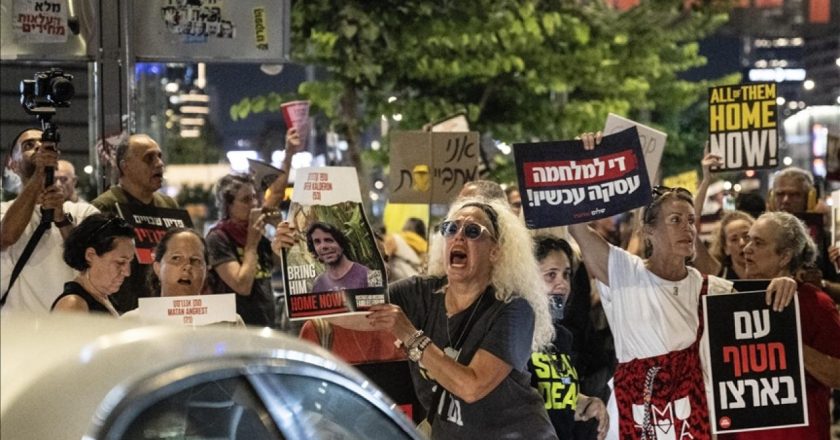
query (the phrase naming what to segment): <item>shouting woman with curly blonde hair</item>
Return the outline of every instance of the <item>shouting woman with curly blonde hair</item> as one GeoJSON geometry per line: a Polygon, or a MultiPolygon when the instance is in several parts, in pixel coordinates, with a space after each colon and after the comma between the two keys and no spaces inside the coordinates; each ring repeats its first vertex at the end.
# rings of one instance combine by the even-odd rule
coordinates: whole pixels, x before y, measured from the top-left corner
{"type": "Polygon", "coordinates": [[[531,386],[527,365],[532,350],[545,348],[552,342],[554,332],[529,233],[504,201],[464,198],[455,203],[440,226],[443,240],[432,240],[429,276],[407,278],[389,286],[390,304],[374,305],[361,327],[390,331],[405,347],[411,362],[412,378],[420,401],[427,411],[433,439],[517,438],[540,439],[557,438],[540,396],[531,386]]]}

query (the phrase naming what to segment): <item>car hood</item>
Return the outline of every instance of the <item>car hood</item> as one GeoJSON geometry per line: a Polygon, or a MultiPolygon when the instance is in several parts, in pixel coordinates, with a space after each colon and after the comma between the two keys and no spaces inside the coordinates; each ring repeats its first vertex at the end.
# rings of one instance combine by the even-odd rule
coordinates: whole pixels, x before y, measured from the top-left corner
{"type": "Polygon", "coordinates": [[[90,426],[92,417],[107,395],[116,388],[125,387],[156,374],[193,362],[233,359],[268,359],[274,362],[302,362],[335,371],[360,383],[365,381],[364,376],[315,345],[269,329],[239,329],[227,327],[194,327],[170,325],[149,325],[106,317],[76,314],[35,315],[16,313],[0,314],[0,417],[3,421],[2,437],[14,438],[18,428],[25,427],[28,438],[54,438],[56,432],[67,433],[66,438],[81,438],[90,426]],[[31,418],[39,413],[44,420],[53,419],[54,423],[45,423],[31,418]]]}

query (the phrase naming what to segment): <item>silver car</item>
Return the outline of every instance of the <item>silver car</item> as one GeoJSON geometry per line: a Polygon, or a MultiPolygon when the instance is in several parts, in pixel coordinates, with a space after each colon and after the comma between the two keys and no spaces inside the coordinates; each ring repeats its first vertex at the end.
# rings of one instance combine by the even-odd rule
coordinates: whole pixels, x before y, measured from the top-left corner
{"type": "Polygon", "coordinates": [[[0,319],[0,435],[4,440],[41,439],[421,439],[411,422],[365,377],[322,349],[270,330],[205,327],[153,326],[85,315],[25,315],[5,314],[0,319]]]}

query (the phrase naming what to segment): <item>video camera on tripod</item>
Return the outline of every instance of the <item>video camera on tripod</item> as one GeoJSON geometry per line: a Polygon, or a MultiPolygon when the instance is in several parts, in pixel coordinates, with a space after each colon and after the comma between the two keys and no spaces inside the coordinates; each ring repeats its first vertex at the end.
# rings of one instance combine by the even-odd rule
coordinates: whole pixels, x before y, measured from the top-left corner
{"type": "MultiPolygon", "coordinates": [[[[36,116],[41,123],[43,133],[41,139],[42,143],[47,143],[51,146],[57,145],[60,140],[60,136],[57,126],[52,121],[52,116],[56,114],[56,109],[69,107],[75,92],[72,82],[73,76],[57,68],[51,68],[50,70],[36,73],[33,79],[23,79],[20,84],[20,97],[21,105],[28,114],[36,116]]],[[[54,182],[54,167],[47,167],[45,171],[45,187],[53,186],[54,182]]],[[[53,221],[53,215],[52,210],[43,211],[43,221],[53,221]]]]}

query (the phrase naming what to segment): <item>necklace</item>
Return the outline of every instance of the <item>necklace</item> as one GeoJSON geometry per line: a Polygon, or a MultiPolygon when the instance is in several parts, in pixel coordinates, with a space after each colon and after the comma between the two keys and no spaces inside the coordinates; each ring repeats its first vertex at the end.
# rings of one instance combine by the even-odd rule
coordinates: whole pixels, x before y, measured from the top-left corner
{"type": "Polygon", "coordinates": [[[689,273],[686,267],[686,274],[680,280],[674,281],[666,279],[653,272],[650,267],[650,263],[648,259],[646,262],[646,267],[649,272],[657,278],[654,280],[657,286],[665,293],[674,296],[679,296],[679,283],[687,277],[689,273]],[[663,284],[663,281],[668,284],[672,284],[670,286],[663,284]]]}
{"type": "Polygon", "coordinates": [[[87,281],[85,282],[78,282],[86,292],[98,302],[102,305],[114,316],[119,317],[120,315],[113,306],[107,295],[103,295],[96,289],[91,280],[89,271],[84,271],[84,278],[80,277],[79,276],[78,281],[87,281]]]}
{"type": "Polygon", "coordinates": [[[681,281],[674,281],[659,279],[661,280],[655,280],[657,287],[663,292],[668,295],[675,297],[679,296],[680,290],[679,291],[681,281]]]}
{"type": "Polygon", "coordinates": [[[444,353],[453,360],[457,360],[460,353],[460,347],[462,342],[479,305],[484,296],[484,291],[473,304],[470,314],[462,328],[461,333],[453,346],[449,326],[449,318],[447,318],[446,328],[448,341],[448,346],[444,348],[444,353]]]}

